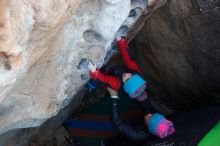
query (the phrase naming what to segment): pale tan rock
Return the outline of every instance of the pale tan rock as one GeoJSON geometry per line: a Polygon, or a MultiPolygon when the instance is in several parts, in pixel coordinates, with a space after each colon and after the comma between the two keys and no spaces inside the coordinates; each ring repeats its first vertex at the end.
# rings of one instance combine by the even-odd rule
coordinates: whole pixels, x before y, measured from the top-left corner
{"type": "Polygon", "coordinates": [[[43,121],[49,117],[54,116],[58,109],[53,107],[57,104],[51,100],[50,93],[54,92],[57,86],[55,80],[51,86],[50,82],[46,82],[57,78],[56,73],[49,72],[50,69],[43,69],[47,64],[47,60],[50,56],[49,54],[57,51],[52,46],[56,43],[56,39],[66,22],[74,13],[78,7],[79,1],[67,1],[62,0],[50,1],[38,1],[4,0],[0,2],[0,25],[0,92],[0,109],[2,113],[0,121],[1,125],[0,129],[0,133],[15,128],[19,128],[39,125],[43,121]],[[45,75],[43,71],[47,72],[48,77],[44,76],[46,78],[39,78],[42,74],[45,75]],[[33,119],[41,119],[35,123],[33,119]],[[43,63],[37,66],[37,62],[41,62],[43,63]],[[41,88],[37,87],[41,85],[41,88]]]}

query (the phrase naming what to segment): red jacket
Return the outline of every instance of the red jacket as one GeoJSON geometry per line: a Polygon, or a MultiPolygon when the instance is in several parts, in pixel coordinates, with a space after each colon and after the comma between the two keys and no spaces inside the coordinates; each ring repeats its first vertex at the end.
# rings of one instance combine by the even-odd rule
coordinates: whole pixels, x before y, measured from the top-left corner
{"type": "MultiPolygon", "coordinates": [[[[121,84],[119,80],[115,77],[114,76],[106,75],[102,73],[101,73],[99,69],[95,69],[97,70],[94,72],[90,72],[91,77],[95,80],[100,80],[100,81],[105,83],[107,84],[113,89],[117,91],[120,89],[121,84]]],[[[131,59],[127,51],[128,47],[128,46],[127,42],[123,39],[119,39],[121,40],[117,41],[117,44],[120,50],[122,57],[123,60],[125,64],[128,68],[138,72],[140,74],[142,74],[139,68],[135,62],[131,59]]]]}

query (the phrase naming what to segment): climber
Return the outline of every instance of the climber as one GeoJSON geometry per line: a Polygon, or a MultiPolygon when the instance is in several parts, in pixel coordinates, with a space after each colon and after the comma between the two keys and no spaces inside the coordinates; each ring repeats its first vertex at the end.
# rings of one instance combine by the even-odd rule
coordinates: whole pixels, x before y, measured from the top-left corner
{"type": "MultiPolygon", "coordinates": [[[[92,79],[99,83],[103,84],[105,86],[109,87],[108,90],[110,91],[114,91],[114,90],[122,96],[127,94],[130,98],[137,100],[141,105],[145,111],[147,113],[154,111],[155,113],[155,111],[147,99],[146,86],[146,82],[141,76],[142,74],[139,68],[135,62],[131,59],[128,53],[128,47],[127,43],[124,39],[120,39],[117,43],[117,44],[120,49],[120,50],[125,66],[118,66],[114,67],[109,70],[105,71],[105,73],[101,73],[101,71],[97,68],[96,64],[93,64],[90,60],[89,63],[88,68],[89,68],[92,79]]],[[[114,124],[116,128],[122,135],[126,136],[130,139],[136,141],[142,141],[147,139],[149,134],[146,132],[141,131],[135,132],[136,130],[131,128],[129,125],[125,126],[123,122],[114,122],[119,120],[120,121],[118,116],[116,115],[114,111],[117,111],[117,107],[114,106],[117,102],[116,101],[118,100],[113,100],[114,102],[112,108],[113,118],[113,122],[114,124]],[[124,125],[124,126],[118,126],[118,124],[120,125],[124,125]],[[127,132],[131,130],[133,132],[127,132]]],[[[172,123],[172,122],[166,120],[162,115],[158,114],[153,114],[151,118],[148,118],[152,115],[151,114],[146,114],[146,119],[155,119],[160,120],[156,122],[152,122],[154,123],[153,130],[149,127],[150,132],[162,138],[166,137],[174,132],[174,127],[170,132],[165,133],[164,135],[162,131],[155,131],[156,126],[154,125],[161,120],[165,121],[165,125],[166,129],[163,129],[168,131],[169,127],[173,127],[172,123]]],[[[149,124],[147,125],[153,125],[151,124],[150,124],[152,120],[149,120],[149,124]]]]}
{"type": "Polygon", "coordinates": [[[147,98],[147,94],[145,90],[146,86],[146,82],[141,76],[142,74],[139,68],[135,62],[131,59],[127,51],[128,50],[128,46],[126,41],[124,40],[126,39],[120,39],[117,43],[117,44],[120,49],[120,50],[125,66],[117,66],[109,70],[108,70],[103,74],[96,66],[96,64],[93,64],[90,60],[89,63],[88,68],[89,68],[92,79],[100,83],[117,91],[121,91],[122,87],[124,90],[131,98],[136,99],[141,102],[146,100],[147,98]]]}
{"type": "Polygon", "coordinates": [[[111,139],[107,142],[106,146],[114,146],[123,145],[132,146],[149,145],[153,146],[166,145],[179,145],[196,146],[194,145],[203,146],[220,145],[219,135],[220,125],[220,112],[215,112],[220,110],[220,105],[210,105],[192,108],[190,109],[185,109],[184,111],[178,112],[172,114],[167,116],[173,123],[165,118],[163,115],[156,113],[152,115],[147,113],[144,118],[144,123],[148,128],[150,132],[147,132],[146,128],[136,123],[132,125],[126,121],[121,119],[119,115],[119,110],[118,106],[120,106],[120,97],[118,97],[118,92],[111,89],[112,88],[107,88],[110,94],[111,98],[111,117],[113,124],[117,130],[122,136],[116,137],[111,139]],[[151,136],[152,133],[160,138],[158,138],[151,136]],[[139,143],[130,143],[133,141],[139,143]],[[175,123],[175,129],[173,128],[175,123]],[[175,133],[173,132],[177,129],[175,133]],[[127,138],[131,141],[128,141],[127,138]],[[168,137],[166,136],[171,135],[168,137]]]}
{"type": "Polygon", "coordinates": [[[110,88],[107,88],[110,94],[112,103],[111,106],[111,116],[114,127],[116,128],[118,132],[127,138],[133,141],[138,142],[143,142],[151,138],[151,134],[153,134],[163,139],[164,138],[168,136],[173,134],[175,130],[173,123],[165,118],[164,116],[158,113],[153,114],[147,113],[144,117],[144,122],[147,127],[148,127],[149,133],[144,126],[141,126],[141,128],[137,126],[132,126],[126,122],[122,121],[119,115],[118,107],[118,103],[120,99],[118,96],[118,92],[110,88]]]}

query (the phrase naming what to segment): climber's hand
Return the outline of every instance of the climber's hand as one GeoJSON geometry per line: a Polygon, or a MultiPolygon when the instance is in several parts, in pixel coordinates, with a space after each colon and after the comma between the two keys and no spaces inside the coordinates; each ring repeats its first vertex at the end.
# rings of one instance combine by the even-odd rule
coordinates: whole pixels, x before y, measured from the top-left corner
{"type": "Polygon", "coordinates": [[[126,41],[124,38],[122,38],[116,42],[118,47],[121,48],[127,48],[128,46],[127,42],[126,41]]]}
{"type": "Polygon", "coordinates": [[[92,63],[92,62],[93,61],[89,60],[88,68],[90,72],[95,72],[97,68],[97,65],[92,63]]]}
{"type": "Polygon", "coordinates": [[[150,119],[152,116],[153,115],[149,113],[144,116],[145,122],[148,126],[150,119]]]}
{"type": "Polygon", "coordinates": [[[109,92],[111,96],[118,96],[118,92],[109,87],[107,89],[109,92]]]}
{"type": "Polygon", "coordinates": [[[116,41],[118,41],[123,37],[121,35],[117,35],[116,37],[116,41]]]}

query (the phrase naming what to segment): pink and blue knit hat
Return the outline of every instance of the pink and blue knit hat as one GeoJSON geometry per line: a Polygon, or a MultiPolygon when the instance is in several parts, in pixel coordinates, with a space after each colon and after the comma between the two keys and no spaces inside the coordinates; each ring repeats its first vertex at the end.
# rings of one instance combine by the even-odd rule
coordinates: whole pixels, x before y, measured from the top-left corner
{"type": "Polygon", "coordinates": [[[164,138],[168,136],[173,134],[175,131],[175,129],[173,123],[165,118],[164,116],[158,113],[154,113],[156,114],[153,114],[149,121],[148,126],[149,132],[161,138],[164,138]]]}
{"type": "Polygon", "coordinates": [[[142,77],[137,74],[133,74],[135,75],[131,75],[133,76],[125,82],[123,87],[125,92],[132,98],[134,99],[140,96],[142,96],[146,95],[145,88],[146,90],[146,82],[142,77]]]}

